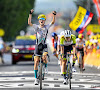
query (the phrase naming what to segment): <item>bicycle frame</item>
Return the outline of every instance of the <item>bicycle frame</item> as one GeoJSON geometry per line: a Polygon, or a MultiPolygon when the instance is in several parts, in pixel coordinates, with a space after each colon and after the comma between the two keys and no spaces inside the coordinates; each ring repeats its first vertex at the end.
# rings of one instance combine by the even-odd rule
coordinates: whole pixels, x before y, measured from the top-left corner
{"type": "Polygon", "coordinates": [[[70,61],[71,61],[71,56],[69,56],[74,54],[67,54],[67,71],[68,79],[67,77],[69,85],[69,89],[71,89],[71,79],[72,73],[72,69],[70,61]]]}
{"type": "Polygon", "coordinates": [[[42,80],[44,80],[45,72],[44,68],[45,69],[42,59],[42,56],[40,56],[40,62],[38,68],[38,78],[40,81],[40,90],[42,90],[42,80]]]}
{"type": "Polygon", "coordinates": [[[79,51],[79,61],[80,69],[80,73],[83,73],[83,66],[82,55],[82,51],[79,51]]]}

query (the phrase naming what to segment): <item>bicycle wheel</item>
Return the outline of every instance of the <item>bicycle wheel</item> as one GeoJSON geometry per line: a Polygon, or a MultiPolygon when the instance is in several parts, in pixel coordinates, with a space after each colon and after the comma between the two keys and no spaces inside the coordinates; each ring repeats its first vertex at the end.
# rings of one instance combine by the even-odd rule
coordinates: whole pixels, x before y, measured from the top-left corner
{"type": "Polygon", "coordinates": [[[69,62],[69,89],[71,89],[71,64],[69,62]]]}
{"type": "Polygon", "coordinates": [[[82,60],[82,56],[80,52],[79,60],[80,68],[80,72],[83,73],[83,67],[82,60]]]}
{"type": "MultiPolygon", "coordinates": [[[[40,90],[42,90],[42,63],[40,59],[40,90]]],[[[40,58],[41,59],[41,58],[40,58]]]]}
{"type": "Polygon", "coordinates": [[[42,65],[42,80],[44,80],[45,72],[45,67],[43,63],[42,65]]]}

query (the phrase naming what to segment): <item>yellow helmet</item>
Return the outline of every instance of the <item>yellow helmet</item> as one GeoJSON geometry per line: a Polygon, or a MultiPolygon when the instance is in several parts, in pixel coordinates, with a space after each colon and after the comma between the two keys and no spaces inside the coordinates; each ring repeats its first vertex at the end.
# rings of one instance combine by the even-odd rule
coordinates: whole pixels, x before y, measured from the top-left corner
{"type": "Polygon", "coordinates": [[[78,37],[79,38],[83,38],[84,37],[83,34],[79,34],[78,37]]]}
{"type": "Polygon", "coordinates": [[[44,14],[40,14],[38,17],[38,19],[43,18],[46,20],[46,16],[44,14]]]}

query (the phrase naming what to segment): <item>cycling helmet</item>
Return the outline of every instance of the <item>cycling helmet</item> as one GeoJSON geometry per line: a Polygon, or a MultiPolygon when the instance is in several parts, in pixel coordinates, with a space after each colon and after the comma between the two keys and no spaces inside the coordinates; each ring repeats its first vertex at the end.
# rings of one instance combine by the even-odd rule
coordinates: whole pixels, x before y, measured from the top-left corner
{"type": "Polygon", "coordinates": [[[43,17],[46,21],[46,16],[44,14],[40,14],[38,17],[38,19],[42,18],[43,20],[43,17]]]}
{"type": "Polygon", "coordinates": [[[84,38],[84,35],[83,34],[79,34],[78,37],[78,38],[82,39],[80,38],[84,38]]]}
{"type": "Polygon", "coordinates": [[[57,35],[54,31],[52,34],[52,37],[58,36],[57,35]]]}
{"type": "Polygon", "coordinates": [[[69,30],[65,30],[64,38],[65,37],[71,37],[71,31],[69,30]]]}
{"type": "Polygon", "coordinates": [[[61,37],[64,36],[65,32],[63,30],[60,34],[61,37]]]}

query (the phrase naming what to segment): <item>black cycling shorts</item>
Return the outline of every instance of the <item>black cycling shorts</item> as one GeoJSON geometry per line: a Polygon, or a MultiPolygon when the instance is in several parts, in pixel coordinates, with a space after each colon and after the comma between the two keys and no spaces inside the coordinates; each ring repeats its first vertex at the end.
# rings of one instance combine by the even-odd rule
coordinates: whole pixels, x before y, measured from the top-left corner
{"type": "Polygon", "coordinates": [[[83,49],[76,48],[76,49],[79,53],[80,50],[83,57],[84,55],[84,49],[82,48],[83,49]]]}
{"type": "Polygon", "coordinates": [[[70,54],[72,49],[73,51],[73,49],[72,45],[68,45],[70,46],[64,46],[64,58],[66,58],[67,51],[68,52],[70,52],[70,54]]]}
{"type": "Polygon", "coordinates": [[[34,54],[35,56],[39,56],[43,54],[43,52],[47,52],[47,43],[46,45],[45,43],[44,48],[45,49],[39,50],[38,45],[35,45],[35,49],[34,54]]]}

